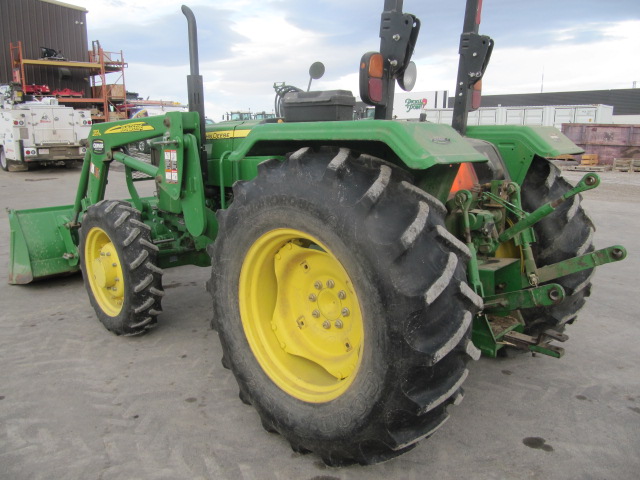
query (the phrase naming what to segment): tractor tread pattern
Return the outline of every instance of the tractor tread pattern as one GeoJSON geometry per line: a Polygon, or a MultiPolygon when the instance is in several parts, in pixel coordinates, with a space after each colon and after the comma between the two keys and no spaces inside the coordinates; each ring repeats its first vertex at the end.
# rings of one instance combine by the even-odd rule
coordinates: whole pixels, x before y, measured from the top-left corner
{"type": "MultiPolygon", "coordinates": [[[[466,283],[466,264],[470,250],[446,230],[444,223],[445,208],[441,202],[407,181],[408,174],[383,160],[358,155],[347,149],[324,147],[317,149],[305,148],[292,153],[286,162],[268,161],[260,164],[258,177],[239,190],[230,209],[218,211],[219,236],[210,252],[213,266],[210,288],[214,301],[214,313],[223,349],[223,363],[234,372],[243,400],[249,400],[259,413],[266,430],[279,432],[288,440],[294,451],[315,452],[327,465],[372,464],[393,458],[412,448],[422,439],[428,437],[448,419],[447,408],[463,399],[461,385],[467,377],[467,361],[478,359],[478,351],[470,341],[472,319],[482,306],[482,301],[466,283]],[[245,372],[246,358],[239,352],[238,339],[226,324],[229,315],[223,307],[227,293],[223,259],[227,257],[245,213],[266,200],[265,196],[301,195],[300,202],[309,201],[301,191],[312,192],[310,205],[331,203],[327,209],[345,211],[349,221],[337,220],[343,228],[355,228],[363,238],[357,249],[368,249],[372,259],[376,257],[377,279],[384,304],[394,306],[388,313],[387,326],[393,346],[389,363],[391,370],[384,383],[376,386],[381,395],[373,406],[362,405],[368,420],[347,434],[323,441],[321,432],[327,425],[294,425],[290,415],[278,416],[268,409],[278,403],[257,386],[255,377],[262,374],[245,372]]],[[[346,429],[351,425],[342,423],[339,429],[346,429]]]]}
{"type": "Polygon", "coordinates": [[[92,291],[87,279],[84,255],[84,244],[87,232],[95,226],[104,230],[110,238],[118,253],[123,271],[125,288],[125,296],[121,312],[115,317],[108,316],[101,309],[93,294],[89,293],[90,300],[100,320],[107,329],[118,335],[137,335],[145,332],[157,324],[157,317],[162,311],[161,305],[162,289],[162,269],[157,266],[157,246],[151,242],[150,229],[141,219],[141,213],[127,202],[115,200],[104,200],[90,207],[82,220],[80,251],[81,255],[81,265],[87,291],[92,291]]]}
{"type": "MultiPolygon", "coordinates": [[[[581,206],[581,195],[576,195],[569,201],[563,203],[552,213],[534,226],[537,242],[532,245],[534,256],[539,267],[548,265],[593,251],[593,237],[595,230],[593,223],[581,206]]],[[[572,274],[552,281],[561,285],[567,294],[563,302],[558,305],[521,310],[526,324],[525,333],[536,336],[550,329],[562,332],[567,324],[573,323],[591,291],[591,280],[593,269],[572,274]]],[[[560,197],[573,187],[561,176],[559,168],[549,161],[540,157],[535,157],[522,185],[522,203],[525,210],[532,211],[544,204],[560,197]]]]}

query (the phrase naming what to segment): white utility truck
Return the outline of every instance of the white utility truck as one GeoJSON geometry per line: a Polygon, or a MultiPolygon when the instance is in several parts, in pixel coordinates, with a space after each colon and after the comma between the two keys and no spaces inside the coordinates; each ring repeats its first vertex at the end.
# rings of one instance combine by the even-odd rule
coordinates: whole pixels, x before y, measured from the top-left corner
{"type": "Polygon", "coordinates": [[[40,100],[26,100],[21,91],[9,85],[1,85],[0,90],[0,167],[4,170],[16,171],[27,170],[29,165],[40,164],[65,164],[82,160],[87,148],[80,142],[89,135],[92,123],[90,110],[78,110],[57,104],[57,100],[52,97],[46,97],[40,100]]]}

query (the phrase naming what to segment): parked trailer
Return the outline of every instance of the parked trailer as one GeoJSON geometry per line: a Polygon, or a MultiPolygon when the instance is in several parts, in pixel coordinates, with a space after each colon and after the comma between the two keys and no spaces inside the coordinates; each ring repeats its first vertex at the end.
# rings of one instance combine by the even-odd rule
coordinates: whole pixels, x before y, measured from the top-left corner
{"type": "MultiPolygon", "coordinates": [[[[553,126],[560,129],[564,123],[613,123],[613,107],[608,105],[564,105],[562,106],[532,106],[510,107],[484,107],[469,113],[468,125],[519,125],[542,126],[553,126]]],[[[453,109],[449,108],[427,109],[422,112],[426,114],[426,120],[435,123],[452,124],[453,109]]]]}
{"type": "Polygon", "coordinates": [[[614,159],[627,159],[640,158],[640,125],[606,124],[591,124],[587,123],[573,124],[562,124],[562,132],[580,147],[584,149],[586,154],[598,154],[598,163],[602,165],[610,165],[614,163],[614,159]]]}

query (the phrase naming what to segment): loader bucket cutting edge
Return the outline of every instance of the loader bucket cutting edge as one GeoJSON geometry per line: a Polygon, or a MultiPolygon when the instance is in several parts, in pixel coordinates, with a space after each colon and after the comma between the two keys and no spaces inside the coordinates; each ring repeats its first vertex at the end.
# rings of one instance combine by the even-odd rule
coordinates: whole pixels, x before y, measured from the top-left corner
{"type": "Polygon", "coordinates": [[[77,250],[71,238],[70,231],[63,226],[70,221],[74,212],[73,205],[24,210],[9,210],[10,233],[9,284],[26,284],[38,279],[59,275],[73,273],[79,270],[77,258],[77,250]]]}

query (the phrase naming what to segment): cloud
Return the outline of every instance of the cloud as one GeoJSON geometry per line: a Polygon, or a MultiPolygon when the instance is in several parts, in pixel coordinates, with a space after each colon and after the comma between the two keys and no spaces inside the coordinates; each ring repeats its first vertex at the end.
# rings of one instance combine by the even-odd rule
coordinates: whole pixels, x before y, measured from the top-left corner
{"type": "Polygon", "coordinates": [[[540,91],[544,71],[544,90],[549,91],[630,88],[633,80],[640,78],[640,69],[637,63],[628,60],[637,56],[637,49],[640,44],[640,20],[612,23],[600,23],[592,27],[592,36],[600,40],[580,42],[574,33],[585,33],[579,28],[554,32],[558,42],[549,42],[537,48],[496,48],[483,83],[484,93],[523,93],[540,91]]]}
{"type": "MultiPolygon", "coordinates": [[[[281,80],[306,89],[309,65],[318,59],[327,65],[325,77],[313,83],[316,89],[351,89],[357,95],[357,65],[362,53],[379,48],[379,22],[383,0],[215,0],[188,0],[198,20],[201,73],[204,77],[207,114],[218,119],[225,111],[243,109],[272,111],[273,83],[281,80]]],[[[494,0],[485,2],[481,30],[495,38],[496,46],[484,83],[484,93],[522,93],[539,91],[543,69],[545,91],[629,87],[633,80],[640,80],[639,66],[634,61],[640,41],[640,3],[636,0],[563,0],[540,0],[533,2],[522,0],[494,0]]],[[[129,65],[125,75],[128,89],[152,98],[186,101],[186,77],[189,69],[185,20],[174,0],[137,1],[113,0],[74,0],[89,10],[87,21],[90,39],[98,38],[106,50],[123,50],[129,65]]],[[[423,23],[414,58],[419,68],[417,90],[453,90],[458,62],[457,50],[464,12],[465,1],[405,0],[403,9],[417,15],[423,23]]]]}

